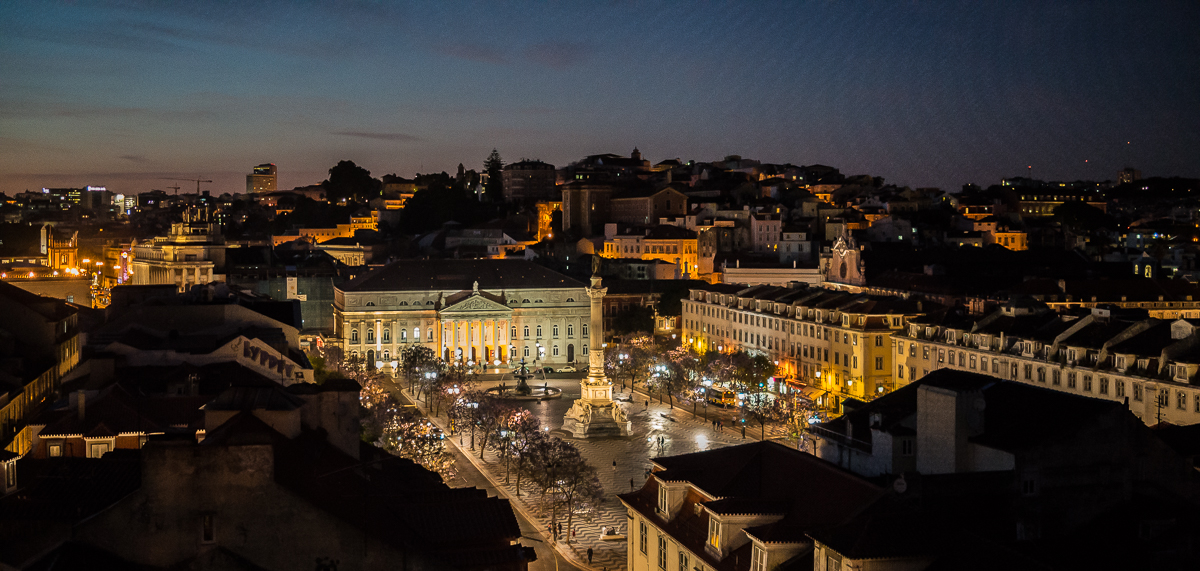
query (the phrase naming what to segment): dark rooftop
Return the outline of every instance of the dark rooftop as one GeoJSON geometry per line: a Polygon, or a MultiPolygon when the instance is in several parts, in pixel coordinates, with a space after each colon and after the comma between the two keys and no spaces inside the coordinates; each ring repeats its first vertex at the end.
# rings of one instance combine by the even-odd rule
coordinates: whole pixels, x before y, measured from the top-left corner
{"type": "Polygon", "coordinates": [[[480,289],[495,292],[508,289],[545,288],[584,288],[585,284],[541,266],[525,260],[505,260],[480,259],[476,260],[398,260],[349,282],[341,287],[342,291],[353,292],[392,291],[460,291],[472,289],[474,282],[478,281],[480,289]]]}

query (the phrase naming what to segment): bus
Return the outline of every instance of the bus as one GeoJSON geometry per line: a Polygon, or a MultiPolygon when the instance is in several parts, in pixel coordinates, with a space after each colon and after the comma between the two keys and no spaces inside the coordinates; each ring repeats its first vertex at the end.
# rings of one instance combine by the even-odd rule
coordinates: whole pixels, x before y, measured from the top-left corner
{"type": "Polygon", "coordinates": [[[708,388],[706,392],[707,396],[707,401],[712,404],[723,407],[735,406],[737,403],[737,394],[731,390],[725,388],[713,386],[708,388]]]}

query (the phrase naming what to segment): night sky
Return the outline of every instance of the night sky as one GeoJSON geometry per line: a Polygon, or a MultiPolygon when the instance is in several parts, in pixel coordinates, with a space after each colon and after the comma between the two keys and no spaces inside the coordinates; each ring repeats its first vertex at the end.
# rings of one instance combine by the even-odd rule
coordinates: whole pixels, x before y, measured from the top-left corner
{"type": "Polygon", "coordinates": [[[583,2],[373,3],[351,2],[0,2],[0,190],[9,194],[49,186],[105,185],[118,192],[139,192],[174,184],[160,178],[201,176],[217,181],[202,187],[218,193],[244,191],[244,174],[261,161],[277,163],[281,189],[319,182],[339,159],[353,160],[375,174],[454,171],[459,163],[477,170],[494,146],[507,162],[534,157],[561,166],[591,153],[628,153],[637,145],[648,159],[717,160],[731,153],[768,162],[834,165],[847,174],[873,174],[893,183],[954,189],[968,181],[986,186],[1027,171],[1045,180],[1113,179],[1120,168],[1134,165],[1146,176],[1200,176],[1200,2],[902,2],[871,2],[583,2]]]}

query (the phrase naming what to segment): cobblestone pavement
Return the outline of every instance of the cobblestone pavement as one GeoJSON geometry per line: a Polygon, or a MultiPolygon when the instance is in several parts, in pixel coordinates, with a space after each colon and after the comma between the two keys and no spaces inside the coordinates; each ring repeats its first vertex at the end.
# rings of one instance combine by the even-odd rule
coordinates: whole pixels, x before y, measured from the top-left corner
{"type": "MultiPolygon", "coordinates": [[[[619,534],[627,535],[625,510],[615,494],[628,492],[643,485],[653,457],[679,455],[759,440],[759,426],[748,424],[744,438],[737,421],[737,411],[699,407],[694,417],[690,407],[682,408],[659,403],[640,388],[631,393],[617,385],[616,390],[623,399],[633,429],[630,436],[593,439],[577,439],[561,429],[564,414],[580,395],[579,378],[552,378],[541,381],[563,391],[562,398],[523,403],[552,434],[577,445],[584,457],[597,469],[607,497],[596,513],[573,519],[574,537],[570,543],[559,541],[555,547],[565,556],[571,557],[578,568],[599,571],[626,571],[627,540],[601,541],[600,527],[616,527],[619,534]],[[712,428],[712,418],[721,418],[726,426],[719,431],[712,428]],[[586,552],[589,547],[593,549],[592,563],[588,565],[586,552]]],[[[478,470],[489,479],[495,490],[508,498],[522,515],[535,522],[547,545],[555,545],[548,529],[552,515],[540,507],[537,492],[524,484],[518,498],[515,477],[511,472],[505,485],[505,463],[493,452],[484,452],[482,459],[477,450],[471,450],[470,435],[449,439],[478,470]]],[[[781,427],[768,425],[766,436],[792,446],[794,442],[781,439],[785,436],[781,427]]],[[[453,485],[479,485],[457,477],[453,485]]],[[[479,384],[484,389],[500,383],[487,381],[479,384]]],[[[566,533],[567,519],[560,514],[559,519],[566,533]]],[[[442,417],[434,420],[445,429],[446,419],[442,417]]]]}

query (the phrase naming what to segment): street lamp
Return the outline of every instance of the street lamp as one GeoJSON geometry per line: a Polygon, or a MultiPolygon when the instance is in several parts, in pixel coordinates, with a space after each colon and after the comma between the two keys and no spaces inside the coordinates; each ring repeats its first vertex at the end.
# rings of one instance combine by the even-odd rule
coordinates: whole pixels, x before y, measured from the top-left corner
{"type": "Polygon", "coordinates": [[[509,459],[508,440],[511,433],[506,429],[501,428],[500,433],[501,437],[504,442],[505,465],[506,473],[505,484],[509,484],[509,459]]]}

